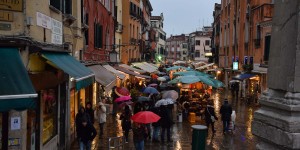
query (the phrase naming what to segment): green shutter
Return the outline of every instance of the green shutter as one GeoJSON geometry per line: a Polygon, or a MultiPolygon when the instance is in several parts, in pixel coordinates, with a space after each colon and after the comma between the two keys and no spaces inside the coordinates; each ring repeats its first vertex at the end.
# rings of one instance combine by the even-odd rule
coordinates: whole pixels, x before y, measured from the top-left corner
{"type": "Polygon", "coordinates": [[[98,45],[98,30],[97,25],[98,24],[94,23],[94,47],[96,48],[100,47],[98,45]]]}
{"type": "Polygon", "coordinates": [[[98,28],[99,32],[99,48],[103,48],[103,29],[102,25],[99,25],[99,30],[98,28]]]}

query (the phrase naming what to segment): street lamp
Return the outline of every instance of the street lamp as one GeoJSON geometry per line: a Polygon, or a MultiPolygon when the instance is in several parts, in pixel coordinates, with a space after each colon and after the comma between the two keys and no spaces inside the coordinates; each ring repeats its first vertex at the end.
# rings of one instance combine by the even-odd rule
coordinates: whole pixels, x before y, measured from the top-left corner
{"type": "Polygon", "coordinates": [[[113,49],[109,54],[110,58],[110,62],[115,63],[117,63],[117,56],[118,54],[116,50],[115,51],[116,45],[113,45],[113,49]]]}

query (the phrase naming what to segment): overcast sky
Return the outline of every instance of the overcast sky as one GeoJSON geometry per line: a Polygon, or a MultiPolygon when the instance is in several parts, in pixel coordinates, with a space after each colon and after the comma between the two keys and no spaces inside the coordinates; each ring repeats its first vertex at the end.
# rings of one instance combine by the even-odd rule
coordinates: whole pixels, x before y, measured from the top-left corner
{"type": "Polygon", "coordinates": [[[220,0],[150,0],[152,7],[153,7],[152,16],[157,16],[161,14],[163,11],[164,17],[164,30],[167,34],[168,38],[171,34],[174,35],[185,33],[186,34],[200,29],[203,25],[208,26],[206,25],[211,25],[213,18],[214,3],[219,3],[222,1],[220,0]]]}

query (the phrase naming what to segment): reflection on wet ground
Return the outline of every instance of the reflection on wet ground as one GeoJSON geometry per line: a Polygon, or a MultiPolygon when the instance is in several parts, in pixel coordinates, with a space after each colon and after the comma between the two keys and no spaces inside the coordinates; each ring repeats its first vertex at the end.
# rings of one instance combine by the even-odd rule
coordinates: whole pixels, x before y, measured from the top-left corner
{"type": "MultiPolygon", "coordinates": [[[[258,107],[254,106],[250,106],[246,104],[242,99],[234,100],[229,96],[228,98],[233,107],[236,112],[236,126],[235,130],[231,133],[223,134],[222,129],[222,121],[219,119],[215,124],[216,133],[212,135],[211,130],[208,131],[208,135],[206,143],[206,149],[211,150],[250,150],[255,149],[256,144],[257,140],[251,133],[251,123],[253,119],[253,113],[258,107]]],[[[182,123],[175,123],[173,127],[172,137],[174,142],[170,143],[166,143],[163,145],[159,143],[154,143],[150,141],[145,141],[145,150],[190,150],[192,146],[192,130],[191,125],[196,124],[200,124],[204,125],[204,121],[198,116],[195,123],[191,123],[187,121],[183,121],[182,123]]],[[[100,139],[97,136],[93,142],[92,148],[95,149],[104,150],[108,149],[108,137],[122,136],[121,122],[118,120],[118,116],[112,118],[112,115],[108,115],[107,122],[105,128],[105,133],[104,138],[100,139]]],[[[217,114],[220,118],[219,110],[222,104],[224,99],[227,94],[217,93],[210,97],[214,99],[214,106],[217,114]]],[[[132,133],[130,133],[129,143],[125,144],[124,149],[127,150],[134,150],[134,147],[132,139],[132,133]]],[[[78,145],[74,143],[72,149],[79,149],[78,145]]],[[[98,126],[96,123],[95,126],[98,131],[98,126]]]]}

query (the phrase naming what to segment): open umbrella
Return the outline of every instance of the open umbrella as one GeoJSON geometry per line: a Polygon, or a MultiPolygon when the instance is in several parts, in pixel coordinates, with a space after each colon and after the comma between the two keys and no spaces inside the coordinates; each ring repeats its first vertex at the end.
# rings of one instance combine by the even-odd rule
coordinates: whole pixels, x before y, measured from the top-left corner
{"type": "Polygon", "coordinates": [[[174,104],[174,101],[173,100],[168,98],[169,99],[162,99],[158,101],[155,103],[155,107],[159,107],[163,105],[163,106],[168,105],[174,104]]]}
{"type": "Polygon", "coordinates": [[[200,80],[197,76],[191,75],[187,75],[189,76],[181,76],[177,77],[174,79],[168,82],[170,84],[183,83],[190,84],[195,83],[200,81],[200,80]]]}
{"type": "Polygon", "coordinates": [[[156,87],[158,85],[155,83],[151,83],[153,84],[149,84],[148,87],[156,87]]]}
{"type": "Polygon", "coordinates": [[[150,98],[149,97],[141,96],[139,97],[138,98],[138,102],[145,102],[150,101],[150,98]]]}
{"type": "Polygon", "coordinates": [[[205,73],[198,71],[186,71],[182,72],[177,72],[172,75],[177,76],[185,76],[189,75],[202,76],[213,77],[213,76],[206,73],[205,73]]]}
{"type": "Polygon", "coordinates": [[[146,87],[143,92],[143,93],[152,94],[157,94],[160,92],[156,91],[158,90],[152,87],[146,87]]]}
{"type": "Polygon", "coordinates": [[[158,77],[157,80],[159,81],[163,81],[161,82],[168,80],[166,78],[162,77],[158,77]]]}
{"type": "Polygon", "coordinates": [[[213,87],[216,88],[224,87],[224,85],[221,81],[211,78],[202,76],[198,76],[199,79],[200,77],[201,82],[208,85],[213,87]]]}
{"type": "Polygon", "coordinates": [[[124,87],[119,87],[115,88],[115,93],[119,96],[129,96],[130,94],[129,90],[124,87]]]}
{"type": "Polygon", "coordinates": [[[135,122],[140,123],[147,124],[155,122],[156,122],[161,118],[158,115],[150,111],[142,111],[140,112],[139,112],[132,116],[131,119],[132,120],[135,122]]]}
{"type": "Polygon", "coordinates": [[[120,97],[115,99],[115,102],[120,102],[127,101],[133,99],[129,96],[122,96],[120,97]]]}
{"type": "Polygon", "coordinates": [[[163,76],[163,78],[167,79],[165,80],[170,80],[170,77],[168,76],[163,76]]]}
{"type": "Polygon", "coordinates": [[[174,90],[170,90],[165,92],[164,92],[162,96],[163,99],[172,98],[170,99],[177,100],[179,96],[177,92],[174,90]]]}

